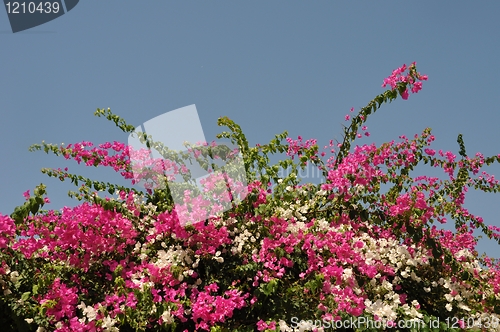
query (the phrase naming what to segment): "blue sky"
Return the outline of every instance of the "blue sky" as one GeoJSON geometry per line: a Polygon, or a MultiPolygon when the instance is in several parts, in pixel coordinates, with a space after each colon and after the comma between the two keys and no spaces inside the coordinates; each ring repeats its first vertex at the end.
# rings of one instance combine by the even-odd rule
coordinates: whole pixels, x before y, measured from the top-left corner
{"type": "MultiPolygon", "coordinates": [[[[0,212],[9,214],[24,201],[22,193],[42,182],[47,184],[52,209],[76,204],[65,194],[74,187],[39,173],[42,167],[70,167],[70,171],[105,181],[120,182],[120,176],[107,169],[90,169],[41,152],[28,153],[28,146],[43,141],[55,143],[126,141],[128,136],[105,119],[92,116],[96,108],[109,108],[136,126],[158,115],[192,104],[196,105],[207,140],[213,140],[222,129],[216,123],[219,116],[227,116],[241,125],[251,144],[266,143],[277,134],[287,129],[291,137],[317,138],[321,147],[331,139],[341,139],[344,116],[352,106],[359,109],[384,90],[380,85],[394,68],[416,61],[419,72],[430,76],[421,92],[383,107],[367,123],[371,136],[359,143],[384,143],[403,135],[412,136],[430,126],[436,138],[434,149],[453,150],[458,155],[457,134],[462,133],[470,156],[481,150],[486,156],[500,154],[498,123],[500,119],[499,66],[500,3],[496,1],[467,2],[435,1],[406,2],[402,1],[238,1],[101,1],[83,0],[70,12],[53,21],[13,35],[5,10],[0,10],[0,59],[2,66],[0,78],[1,145],[0,212]]],[[[498,195],[469,192],[466,207],[484,218],[486,223],[499,226],[500,199],[498,195]]],[[[482,240],[477,249],[499,258],[497,243],[482,240]]],[[[500,166],[487,168],[492,173],[500,174],[500,166]]]]}

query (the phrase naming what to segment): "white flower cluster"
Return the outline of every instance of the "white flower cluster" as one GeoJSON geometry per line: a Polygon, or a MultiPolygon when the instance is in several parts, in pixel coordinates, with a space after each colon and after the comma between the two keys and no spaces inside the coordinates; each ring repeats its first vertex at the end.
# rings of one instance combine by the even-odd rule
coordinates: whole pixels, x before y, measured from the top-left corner
{"type": "Polygon", "coordinates": [[[77,308],[81,309],[83,314],[85,317],[84,318],[80,318],[79,321],[84,324],[88,322],[90,322],[96,319],[97,315],[97,313],[95,309],[91,306],[86,306],[86,304],[82,301],[80,305],[77,306],[77,308]]]}
{"type": "MultiPolygon", "coordinates": [[[[354,239],[354,242],[361,240],[364,244],[363,248],[354,249],[364,254],[366,264],[371,265],[376,261],[380,261],[385,264],[389,264],[394,267],[395,272],[401,271],[401,275],[404,279],[409,276],[420,283],[421,279],[414,273],[417,267],[429,265],[426,255],[419,249],[417,249],[414,244],[411,247],[415,253],[414,253],[413,257],[405,246],[400,244],[396,239],[388,240],[384,238],[376,239],[365,233],[361,236],[354,239]]],[[[368,229],[372,227],[367,224],[368,229]]]]}
{"type": "Polygon", "coordinates": [[[172,314],[171,315],[171,310],[170,308],[163,312],[163,314],[161,316],[163,323],[167,325],[171,325],[174,321],[174,318],[172,314]]]}
{"type": "MultiPolygon", "coordinates": [[[[294,218],[299,221],[307,221],[307,217],[303,216],[310,210],[312,206],[317,203],[315,198],[311,199],[305,198],[302,200],[297,200],[294,202],[287,202],[289,201],[282,202],[284,207],[280,206],[275,209],[277,216],[282,218],[286,220],[290,220],[294,218]]],[[[295,189],[299,195],[307,194],[307,190],[304,188],[295,189]]]]}
{"type": "Polygon", "coordinates": [[[163,250],[159,250],[157,253],[157,259],[154,263],[158,268],[164,268],[172,265],[183,266],[189,266],[193,264],[193,260],[192,257],[193,253],[191,249],[185,249],[179,245],[171,245],[167,251],[163,250]]]}
{"type": "Polygon", "coordinates": [[[240,254],[246,249],[251,252],[252,248],[252,245],[259,239],[260,235],[258,232],[253,235],[243,224],[240,229],[235,227],[233,231],[229,232],[232,237],[236,234],[239,234],[234,237],[233,246],[231,249],[231,252],[233,255],[240,254]]]}
{"type": "Polygon", "coordinates": [[[309,229],[308,228],[304,222],[300,221],[296,222],[293,222],[289,223],[287,227],[287,231],[291,234],[297,234],[301,229],[304,233],[305,232],[309,229]]]}
{"type": "Polygon", "coordinates": [[[223,227],[227,227],[238,222],[236,218],[232,218],[224,219],[222,216],[223,212],[219,212],[218,211],[217,216],[211,218],[212,223],[213,221],[214,226],[218,228],[223,227]]]}
{"type": "Polygon", "coordinates": [[[148,282],[144,282],[145,276],[143,272],[141,271],[135,273],[130,276],[130,280],[136,285],[137,285],[142,288],[140,289],[144,292],[146,288],[153,287],[154,283],[150,281],[148,282]]]}
{"type": "MultiPolygon", "coordinates": [[[[152,223],[156,219],[152,218],[156,215],[157,206],[152,204],[150,201],[147,205],[143,205],[142,208],[141,212],[143,213],[143,217],[141,218],[135,218],[135,222],[136,226],[139,231],[144,232],[149,226],[151,232],[152,227],[152,223]]],[[[126,208],[126,203],[125,206],[126,208]]]]}
{"type": "MultiPolygon", "coordinates": [[[[365,301],[366,311],[384,319],[394,320],[397,316],[396,309],[402,308],[405,316],[413,320],[422,318],[422,314],[418,312],[419,303],[415,301],[401,305],[399,296],[391,289],[403,279],[410,278],[419,283],[423,282],[419,273],[429,267],[429,258],[422,249],[418,249],[414,245],[410,246],[414,254],[410,254],[408,247],[400,244],[397,240],[377,239],[371,237],[366,233],[354,239],[354,242],[359,241],[364,243],[363,247],[354,249],[364,255],[366,264],[373,265],[376,260],[393,267],[396,274],[391,284],[385,280],[380,282],[378,273],[370,283],[374,292],[380,298],[375,298],[373,302],[369,300],[365,301]]],[[[449,277],[441,277],[438,281],[433,281],[427,286],[422,285],[423,292],[431,293],[432,288],[442,287],[450,291],[444,296],[448,303],[444,306],[447,311],[452,311],[455,306],[464,313],[473,311],[467,304],[469,300],[475,302],[470,286],[459,281],[454,281],[449,277]]],[[[476,272],[482,274],[487,272],[480,267],[479,263],[468,249],[462,249],[454,255],[458,259],[467,259],[461,264],[471,273],[476,272]]],[[[476,313],[468,316],[469,320],[496,322],[500,322],[500,316],[495,314],[476,313]]],[[[483,295],[483,299],[493,294],[492,290],[486,290],[483,295]]],[[[500,326],[495,330],[493,325],[490,330],[500,331],[500,326]]],[[[500,295],[495,294],[499,300],[500,295]]]]}
{"type": "Polygon", "coordinates": [[[223,263],[224,262],[224,258],[220,256],[221,254],[220,250],[219,252],[218,250],[215,254],[215,256],[211,259],[213,259],[219,263],[223,263]]]}
{"type": "Polygon", "coordinates": [[[16,271],[11,271],[8,265],[7,264],[5,270],[5,274],[4,276],[0,275],[0,291],[2,291],[3,295],[6,296],[12,293],[7,284],[6,280],[10,280],[12,283],[16,283],[20,274],[16,271]],[[5,280],[3,279],[6,278],[5,280]]]}
{"type": "MultiPolygon", "coordinates": [[[[418,282],[423,281],[417,274],[417,268],[429,265],[422,252],[413,247],[415,254],[412,256],[406,247],[394,239],[390,240],[384,238],[376,239],[365,233],[362,236],[355,238],[354,242],[360,241],[364,243],[363,247],[355,249],[364,255],[366,264],[372,265],[377,261],[388,264],[394,268],[396,275],[392,283],[386,280],[380,281],[380,272],[369,282],[376,296],[375,301],[365,300],[366,307],[365,311],[388,321],[395,321],[398,317],[397,313],[398,309],[402,308],[405,316],[410,319],[419,319],[424,316],[418,311],[419,303],[413,300],[411,304],[402,304],[400,297],[393,289],[394,285],[397,285],[401,279],[397,274],[399,272],[402,278],[410,278],[418,282]]],[[[367,225],[368,229],[372,226],[367,225]]]]}
{"type": "Polygon", "coordinates": [[[456,259],[461,260],[466,259],[468,260],[462,263],[462,264],[468,272],[473,273],[475,271],[479,273],[483,271],[479,263],[469,249],[465,248],[458,251],[455,255],[456,259]]]}
{"type": "Polygon", "coordinates": [[[117,321],[109,316],[106,316],[103,320],[102,325],[100,325],[104,328],[104,332],[119,332],[119,330],[118,328],[113,325],[115,325],[117,321]]]}

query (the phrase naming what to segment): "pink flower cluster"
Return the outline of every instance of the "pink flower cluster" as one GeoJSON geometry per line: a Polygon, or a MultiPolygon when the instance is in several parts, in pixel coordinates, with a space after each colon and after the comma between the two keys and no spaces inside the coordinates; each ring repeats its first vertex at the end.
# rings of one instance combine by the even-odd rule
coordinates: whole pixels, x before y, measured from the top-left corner
{"type": "MultiPolygon", "coordinates": [[[[498,190],[498,181],[480,169],[488,160],[480,154],[457,161],[453,152],[434,151],[430,146],[434,138],[427,129],[412,140],[402,136],[400,142],[356,146],[337,164],[333,140],[327,148],[332,155],[326,163],[326,181],[322,184],[280,188],[274,193],[257,178],[244,188],[249,194],[246,200],[229,212],[185,226],[177,209],[160,209],[161,197],[150,195],[147,202],[138,195],[121,191],[116,198],[106,198],[107,209],[93,201],[71,208],[40,213],[27,217],[19,226],[9,217],[0,215],[1,285],[6,295],[19,273],[8,266],[16,250],[33,267],[32,281],[38,294],[30,294],[27,304],[34,303],[47,310],[32,310],[49,329],[57,331],[114,331],[127,324],[142,329],[168,329],[176,324],[179,331],[208,330],[229,326],[229,330],[244,324],[258,330],[288,330],[281,318],[290,316],[289,304],[307,304],[301,310],[327,320],[339,320],[346,316],[357,317],[364,315],[393,322],[398,318],[418,317],[424,304],[444,311],[447,298],[462,299],[460,305],[490,313],[496,308],[491,302],[491,294],[500,292],[500,266],[485,258],[489,271],[480,270],[474,249],[477,242],[473,235],[474,227],[483,227],[483,220],[463,207],[468,186],[498,190]],[[424,176],[412,177],[409,172],[422,161],[441,167],[448,180],[424,176]],[[450,210],[469,222],[455,232],[439,230],[431,223],[435,221],[445,223],[450,210]],[[457,269],[440,257],[433,257],[427,242],[432,238],[464,265],[457,269]],[[458,194],[449,191],[461,168],[479,176],[469,179],[458,194]],[[266,303],[272,303],[281,311],[274,315],[266,312],[266,303]],[[460,278],[467,273],[472,273],[473,279],[460,278]],[[391,186],[392,190],[384,192],[380,186],[391,186]]],[[[133,152],[119,142],[101,144],[96,148],[88,141],[56,150],[60,154],[91,166],[109,166],[128,179],[133,179],[133,152]]],[[[421,89],[421,81],[428,78],[416,72],[414,62],[405,76],[406,66],[397,69],[383,83],[394,89],[408,85],[414,94],[421,89]]],[[[298,140],[288,139],[287,156],[320,162],[315,139],[304,141],[299,135],[298,140]]],[[[493,237],[500,237],[500,228],[489,227],[493,237]]],[[[467,310],[456,306],[452,314],[467,314],[467,310]]],[[[217,187],[212,181],[206,181],[208,191],[217,187]]],[[[28,190],[24,195],[28,202],[32,199],[28,190]]],[[[66,172],[58,169],[57,174],[64,178],[66,172]]],[[[193,206],[206,204],[192,199],[193,206]]],[[[401,95],[405,99],[409,96],[407,89],[401,95]]]]}
{"type": "MultiPolygon", "coordinates": [[[[126,258],[135,244],[140,243],[140,233],[136,227],[146,227],[148,233],[145,238],[151,249],[157,239],[175,238],[182,248],[203,259],[215,258],[216,252],[226,252],[236,240],[232,224],[215,226],[222,220],[212,218],[208,223],[195,223],[189,231],[181,225],[175,211],[151,215],[148,223],[142,223],[96,205],[85,203],[75,208],[64,208],[61,215],[53,212],[27,219],[28,223],[18,228],[22,237],[11,247],[21,252],[28,258],[38,257],[64,262],[85,272],[101,264],[109,270],[100,276],[112,282],[119,266],[123,269],[118,274],[124,281],[127,295],[120,295],[112,290],[95,307],[106,308],[106,313],[113,319],[126,314],[123,305],[133,310],[139,302],[132,290],[140,291],[145,284],[152,283],[150,290],[155,303],[169,303],[177,306],[169,315],[182,322],[194,320],[197,329],[206,330],[233,317],[235,310],[253,306],[256,300],[240,290],[221,289],[214,282],[201,290],[192,286],[200,274],[193,269],[184,280],[180,279],[174,265],[159,266],[151,260],[154,256],[146,256],[135,262],[129,258],[118,260],[109,259],[110,255],[126,258]],[[191,314],[185,315],[188,307],[191,314]]],[[[332,297],[335,304],[319,303],[325,317],[335,317],[342,313],[359,317],[366,309],[365,301],[371,297],[369,292],[359,291],[358,278],[369,280],[377,275],[380,280],[392,280],[396,273],[395,268],[376,259],[368,264],[363,252],[366,244],[358,239],[367,231],[361,220],[352,220],[348,213],[343,213],[328,222],[328,228],[313,232],[319,220],[312,218],[301,224],[298,218],[267,217],[249,214],[245,218],[246,225],[254,225],[268,234],[262,241],[258,251],[244,257],[243,264],[258,263],[261,267],[253,274],[252,287],[256,288],[289,275],[296,267],[297,263],[293,255],[298,248],[306,258],[307,269],[300,271],[300,280],[312,280],[319,274],[323,279],[319,296],[320,302],[332,297]],[[351,274],[346,274],[346,265],[355,267],[351,274]],[[352,230],[340,230],[347,224],[352,230]]],[[[368,192],[377,190],[376,185],[394,178],[393,170],[399,167],[409,167],[419,162],[417,157],[435,138],[425,131],[422,136],[396,144],[392,142],[378,148],[374,145],[357,146],[336,168],[328,170],[327,183],[320,187],[327,192],[330,200],[342,197],[344,202],[348,202],[361,194],[352,188],[365,188],[368,192]]],[[[410,224],[415,221],[413,212],[418,211],[419,221],[423,226],[434,217],[444,219],[444,210],[436,210],[429,202],[443,184],[435,178],[417,177],[409,192],[400,194],[392,201],[383,195],[378,206],[387,211],[387,216],[395,219],[409,215],[410,224]],[[424,195],[424,188],[432,188],[428,195],[424,195]]],[[[50,317],[68,322],[57,331],[67,328],[84,331],[97,328],[94,321],[83,324],[77,317],[75,293],[87,294],[90,290],[77,277],[71,280],[77,287],[66,287],[59,279],[54,282],[54,287],[42,298],[41,303],[50,304],[50,317]]],[[[472,250],[475,244],[470,231],[458,234],[433,230],[435,237],[455,254],[464,248],[472,250]]],[[[255,181],[247,187],[254,194],[253,208],[268,205],[268,193],[259,181],[255,181]]],[[[120,192],[120,197],[137,218],[141,213],[132,193],[120,192]]],[[[290,155],[298,154],[315,145],[315,141],[302,142],[290,140],[290,155]]],[[[371,238],[396,240],[391,232],[375,226],[367,232],[371,238]]],[[[446,169],[452,169],[456,158],[452,153],[439,151],[446,169]]],[[[3,235],[13,236],[13,221],[7,217],[2,217],[3,235]]],[[[468,160],[468,164],[477,172],[485,159],[479,155],[468,160]]],[[[259,321],[256,326],[259,330],[276,328],[276,322],[259,321]]],[[[315,291],[305,287],[305,296],[315,291]]],[[[166,319],[159,316],[156,321],[161,324],[166,319]]],[[[407,296],[398,284],[403,298],[407,296]]],[[[225,259],[229,259],[226,253],[221,255],[225,259]]]]}
{"type": "Polygon", "coordinates": [[[312,147],[316,145],[317,141],[316,139],[310,139],[304,142],[301,136],[300,137],[299,135],[297,140],[293,140],[293,139],[288,137],[287,139],[286,139],[289,145],[288,146],[288,150],[287,155],[292,157],[293,158],[296,154],[299,158],[303,156],[302,155],[303,151],[312,147]]]}
{"type": "Polygon", "coordinates": [[[246,306],[245,298],[248,298],[249,294],[242,295],[242,292],[234,289],[225,291],[224,296],[214,296],[209,293],[218,291],[219,287],[215,283],[213,284],[207,285],[203,291],[194,291],[191,296],[192,306],[192,318],[196,323],[196,329],[200,328],[204,330],[210,330],[210,327],[219,322],[223,323],[227,319],[232,317],[234,309],[240,309],[246,306]]]}
{"type": "Polygon", "coordinates": [[[47,315],[52,321],[56,322],[61,321],[65,318],[74,318],[76,306],[78,299],[77,291],[75,287],[69,287],[62,283],[60,279],[56,278],[52,284],[51,289],[39,301],[41,305],[47,307],[47,315]]]}
{"type": "Polygon", "coordinates": [[[26,225],[18,226],[21,238],[13,244],[13,249],[18,250],[27,258],[36,257],[66,261],[71,265],[87,271],[93,262],[99,262],[100,257],[110,254],[124,254],[126,247],[135,244],[138,233],[130,220],[118,213],[106,210],[100,206],[85,203],[74,208],[64,208],[61,215],[52,211],[47,214],[29,218],[26,225]]]}
{"type": "Polygon", "coordinates": [[[2,249],[7,248],[13,239],[15,235],[16,229],[16,227],[13,220],[8,216],[3,216],[5,215],[0,214],[0,249],[2,249]]]}
{"type": "MultiPolygon", "coordinates": [[[[384,79],[382,86],[383,87],[390,85],[392,90],[394,90],[398,87],[398,83],[407,83],[413,93],[418,93],[422,88],[422,82],[428,79],[427,75],[422,75],[416,71],[416,62],[413,62],[408,69],[408,73],[404,74],[407,69],[406,64],[394,70],[390,76],[384,79]]],[[[406,89],[400,94],[404,100],[408,99],[409,93],[408,89],[406,89]]]]}
{"type": "Polygon", "coordinates": [[[97,166],[99,165],[112,167],[116,172],[121,171],[121,175],[128,179],[133,179],[133,174],[128,169],[130,163],[128,147],[124,144],[116,141],[112,143],[107,142],[91,149],[87,149],[94,145],[90,142],[84,141],[80,143],[70,144],[66,147],[61,146],[60,151],[66,159],[72,158],[80,164],[83,160],[87,166],[97,166]],[[110,156],[109,150],[115,152],[110,156]]]}

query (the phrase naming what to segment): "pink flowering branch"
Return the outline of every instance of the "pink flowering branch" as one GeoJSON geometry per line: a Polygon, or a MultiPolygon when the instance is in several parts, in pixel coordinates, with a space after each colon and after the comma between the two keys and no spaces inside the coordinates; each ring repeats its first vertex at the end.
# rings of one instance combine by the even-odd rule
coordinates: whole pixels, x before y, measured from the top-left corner
{"type": "MultiPolygon", "coordinates": [[[[500,191],[498,180],[481,169],[486,165],[500,161],[500,157],[468,156],[459,135],[460,158],[450,151],[437,151],[430,145],[435,140],[429,129],[411,139],[404,137],[381,145],[367,144],[350,149],[351,142],[367,131],[365,120],[384,103],[419,91],[426,76],[420,75],[413,65],[396,69],[383,83],[393,88],[374,99],[354,117],[348,116],[352,126],[345,129],[344,143],[324,147],[333,155],[323,164],[316,140],[290,139],[285,131],[267,144],[250,148],[240,128],[226,117],[219,120],[232,131],[221,135],[238,143],[244,153],[245,167],[249,180],[246,199],[229,211],[222,212],[217,204],[206,208],[217,215],[189,225],[180,222],[184,212],[199,216],[205,212],[194,208],[189,211],[173,209],[167,190],[154,190],[145,201],[133,190],[84,178],[61,169],[43,170],[48,175],[71,181],[78,186],[84,204],[59,211],[43,211],[39,208],[48,202],[43,185],[23,194],[25,202],[9,217],[0,215],[0,303],[10,325],[14,319],[25,324],[26,330],[76,331],[161,330],[196,331],[225,330],[252,331],[291,331],[290,319],[300,315],[329,322],[364,316],[390,324],[402,319],[428,319],[455,317],[473,318],[475,313],[497,319],[500,265],[489,258],[480,259],[475,249],[477,240],[472,232],[479,228],[491,238],[500,239],[500,228],[485,224],[484,220],[464,208],[467,191],[471,187],[487,191],[500,191]],[[276,167],[291,168],[295,172],[309,162],[321,167],[327,183],[299,185],[295,176],[280,178],[276,167]],[[428,176],[412,176],[413,169],[421,162],[442,169],[446,180],[428,176]],[[445,223],[450,216],[455,221],[456,231],[439,230],[433,223],[445,223]],[[276,165],[269,165],[268,154],[279,152],[289,157],[276,165]],[[97,193],[105,190],[117,197],[98,197],[97,193]],[[270,189],[272,180],[278,183],[274,191],[270,189]]],[[[129,179],[133,167],[130,163],[131,150],[121,143],[106,143],[95,147],[89,141],[65,147],[44,144],[34,148],[77,160],[89,166],[109,166],[129,179]]],[[[106,117],[127,133],[135,129],[109,111],[98,110],[97,115],[106,117]]],[[[190,197],[186,191],[186,201],[194,206],[205,206],[207,202],[190,197]]],[[[216,179],[206,179],[207,191],[216,189],[216,179]]],[[[144,156],[144,167],[161,167],[144,156]]]]}

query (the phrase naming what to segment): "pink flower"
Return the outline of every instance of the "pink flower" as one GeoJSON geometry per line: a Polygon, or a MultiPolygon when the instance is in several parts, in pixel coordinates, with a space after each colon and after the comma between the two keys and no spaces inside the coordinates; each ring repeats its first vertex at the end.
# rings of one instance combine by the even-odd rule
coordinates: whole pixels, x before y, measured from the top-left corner
{"type": "Polygon", "coordinates": [[[6,248],[15,234],[15,231],[16,227],[14,221],[8,216],[4,216],[0,214],[0,248],[6,248]]]}
{"type": "Polygon", "coordinates": [[[431,156],[434,156],[436,152],[436,151],[432,149],[427,148],[423,151],[426,151],[424,152],[431,156]]]}
{"type": "Polygon", "coordinates": [[[26,200],[29,200],[30,196],[30,190],[27,190],[27,191],[23,193],[23,197],[24,196],[26,200]]]}
{"type": "Polygon", "coordinates": [[[258,331],[263,331],[267,328],[267,324],[261,319],[261,320],[257,322],[257,327],[258,331]]]}
{"type": "Polygon", "coordinates": [[[77,292],[76,288],[71,287],[67,287],[58,277],[53,282],[52,286],[50,290],[40,302],[42,305],[49,301],[54,301],[55,305],[48,307],[46,314],[52,321],[56,322],[60,320],[64,317],[68,317],[69,318],[73,317],[76,309],[76,305],[78,298],[77,292]]]}
{"type": "Polygon", "coordinates": [[[420,82],[416,82],[411,89],[413,93],[416,93],[422,89],[422,83],[420,82]]]}
{"type": "Polygon", "coordinates": [[[267,329],[274,330],[276,329],[276,324],[274,321],[269,324],[268,324],[261,319],[258,323],[257,321],[257,327],[258,331],[263,331],[267,329]]]}
{"type": "Polygon", "coordinates": [[[428,79],[426,75],[422,75],[416,71],[416,65],[414,61],[410,66],[406,75],[404,73],[407,68],[405,64],[403,66],[393,71],[392,74],[383,81],[382,87],[387,87],[385,86],[390,85],[392,90],[395,90],[398,86],[407,88],[401,95],[404,100],[408,99],[408,93],[409,95],[408,87],[411,89],[412,93],[416,93],[422,89],[422,82],[417,82],[417,80],[423,81],[428,79]]]}
{"type": "Polygon", "coordinates": [[[402,94],[401,92],[401,97],[405,100],[407,100],[409,96],[408,89],[406,89],[402,94]]]}

